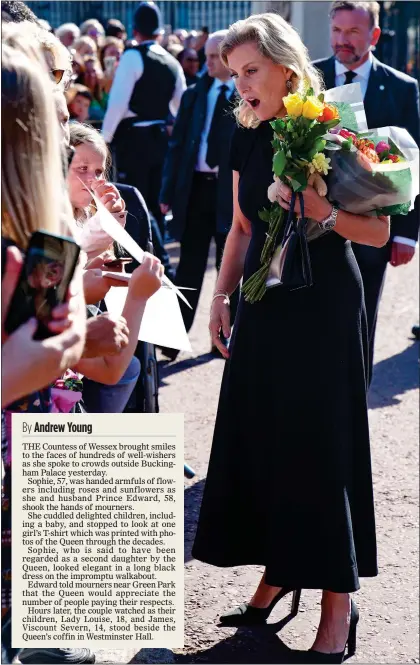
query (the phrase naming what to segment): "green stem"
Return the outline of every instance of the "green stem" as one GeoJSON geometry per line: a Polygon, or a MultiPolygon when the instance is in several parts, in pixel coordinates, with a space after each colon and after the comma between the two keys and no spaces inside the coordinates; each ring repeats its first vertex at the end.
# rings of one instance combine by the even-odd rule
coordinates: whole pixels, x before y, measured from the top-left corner
{"type": "Polygon", "coordinates": [[[262,265],[242,286],[242,291],[247,302],[253,303],[262,299],[266,291],[266,280],[268,275],[270,263],[274,253],[276,240],[284,215],[284,209],[280,208],[276,208],[271,212],[268,224],[269,228],[262,252],[260,257],[260,261],[262,265]]]}

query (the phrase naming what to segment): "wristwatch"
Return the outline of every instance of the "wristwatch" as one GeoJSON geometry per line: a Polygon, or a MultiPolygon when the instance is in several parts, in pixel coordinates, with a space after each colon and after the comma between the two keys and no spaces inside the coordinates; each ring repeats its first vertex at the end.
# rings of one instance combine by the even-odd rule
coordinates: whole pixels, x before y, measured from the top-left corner
{"type": "Polygon", "coordinates": [[[333,229],[335,227],[339,210],[337,207],[333,206],[331,212],[328,217],[327,217],[319,223],[320,228],[324,231],[329,231],[333,229]]]}

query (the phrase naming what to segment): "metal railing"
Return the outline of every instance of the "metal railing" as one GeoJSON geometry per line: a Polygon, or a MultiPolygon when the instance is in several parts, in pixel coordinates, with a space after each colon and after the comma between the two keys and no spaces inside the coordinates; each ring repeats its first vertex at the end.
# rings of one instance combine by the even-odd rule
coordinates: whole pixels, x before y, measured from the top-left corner
{"type": "MultiPolygon", "coordinates": [[[[163,0],[157,3],[163,14],[164,23],[171,25],[172,29],[183,28],[190,30],[198,30],[205,25],[212,31],[227,28],[230,24],[251,14],[252,0],[163,0]]],[[[47,20],[54,29],[63,23],[70,22],[78,24],[89,18],[96,18],[103,23],[110,18],[117,18],[123,22],[130,37],[132,33],[132,22],[133,14],[139,3],[134,0],[124,0],[120,1],[112,0],[76,2],[69,0],[52,1],[38,0],[29,0],[27,4],[39,18],[47,20]]]]}

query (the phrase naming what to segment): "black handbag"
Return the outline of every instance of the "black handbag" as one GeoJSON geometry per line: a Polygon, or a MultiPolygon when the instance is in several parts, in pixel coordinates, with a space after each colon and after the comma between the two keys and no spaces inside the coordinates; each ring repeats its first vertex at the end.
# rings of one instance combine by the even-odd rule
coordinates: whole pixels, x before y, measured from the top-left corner
{"type": "Polygon", "coordinates": [[[294,290],[312,286],[313,284],[311,264],[306,233],[307,221],[304,215],[304,200],[301,191],[297,195],[299,199],[301,214],[300,218],[296,217],[294,210],[296,199],[296,193],[292,191],[289,214],[284,229],[279,259],[279,265],[278,276],[281,284],[289,290],[294,290]]]}

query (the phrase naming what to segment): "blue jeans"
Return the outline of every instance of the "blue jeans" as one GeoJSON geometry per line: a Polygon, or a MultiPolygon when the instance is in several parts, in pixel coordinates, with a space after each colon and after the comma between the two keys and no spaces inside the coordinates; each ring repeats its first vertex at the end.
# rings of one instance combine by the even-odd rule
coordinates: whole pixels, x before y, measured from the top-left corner
{"type": "Polygon", "coordinates": [[[83,380],[83,401],[87,412],[94,413],[122,413],[126,407],[140,374],[141,366],[137,357],[133,356],[127,369],[123,376],[117,384],[113,385],[107,385],[85,378],[83,380]]]}

